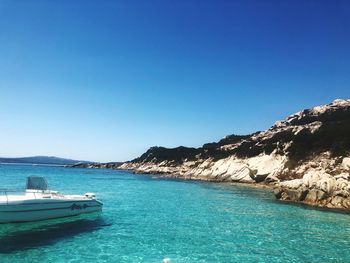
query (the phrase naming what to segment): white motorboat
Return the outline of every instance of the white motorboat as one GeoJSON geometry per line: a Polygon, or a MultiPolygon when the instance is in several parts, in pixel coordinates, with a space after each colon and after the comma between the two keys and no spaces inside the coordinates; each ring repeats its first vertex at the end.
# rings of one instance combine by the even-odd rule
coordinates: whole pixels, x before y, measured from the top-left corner
{"type": "Polygon", "coordinates": [[[21,222],[25,222],[72,216],[79,215],[81,214],[101,211],[103,205],[100,201],[96,200],[95,194],[91,193],[87,193],[84,195],[63,195],[56,191],[49,190],[46,180],[42,177],[28,177],[26,190],[23,193],[15,194],[19,191],[0,190],[4,194],[0,196],[0,223],[21,222]]]}

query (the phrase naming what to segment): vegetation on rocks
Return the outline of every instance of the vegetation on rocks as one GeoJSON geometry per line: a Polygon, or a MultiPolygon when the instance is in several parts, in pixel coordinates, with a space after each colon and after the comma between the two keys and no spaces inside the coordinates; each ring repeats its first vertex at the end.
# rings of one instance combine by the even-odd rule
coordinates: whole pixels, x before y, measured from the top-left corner
{"type": "Polygon", "coordinates": [[[181,146],[176,148],[152,147],[138,158],[124,163],[92,164],[83,164],[84,167],[95,168],[107,168],[130,169],[137,173],[161,174],[167,176],[188,179],[266,184],[275,187],[275,194],[278,199],[332,208],[350,209],[350,100],[336,100],[330,104],[307,109],[294,114],[281,121],[278,121],[268,130],[248,135],[229,135],[217,142],[208,143],[198,148],[192,148],[181,146]]]}

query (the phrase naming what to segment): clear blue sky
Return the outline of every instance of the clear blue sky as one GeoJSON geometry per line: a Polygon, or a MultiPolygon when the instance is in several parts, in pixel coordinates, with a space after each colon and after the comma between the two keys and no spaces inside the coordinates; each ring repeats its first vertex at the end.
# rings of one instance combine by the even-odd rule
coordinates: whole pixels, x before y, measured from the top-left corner
{"type": "Polygon", "coordinates": [[[168,0],[160,1],[80,1],[0,0],[0,156],[50,155],[100,161],[122,161],[137,157],[150,146],[159,145],[170,147],[181,145],[198,147],[204,143],[217,140],[228,134],[244,134],[267,128],[277,120],[303,108],[327,103],[336,98],[350,98],[350,1],[269,0],[215,1],[168,0]]]}

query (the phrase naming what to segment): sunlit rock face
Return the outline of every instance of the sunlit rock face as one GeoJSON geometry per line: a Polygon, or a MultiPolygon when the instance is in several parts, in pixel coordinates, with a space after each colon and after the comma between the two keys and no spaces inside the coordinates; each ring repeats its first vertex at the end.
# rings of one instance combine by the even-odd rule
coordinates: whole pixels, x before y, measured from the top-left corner
{"type": "Polygon", "coordinates": [[[276,197],[282,200],[302,202],[309,204],[334,208],[350,208],[350,185],[349,181],[350,163],[350,100],[336,100],[330,104],[303,110],[288,117],[284,120],[278,121],[268,130],[244,136],[230,135],[215,143],[208,143],[199,148],[180,147],[171,149],[160,147],[153,147],[137,158],[118,167],[122,169],[131,169],[138,173],[146,173],[159,174],[186,179],[195,179],[213,181],[223,181],[253,183],[263,183],[275,186],[276,197]]]}

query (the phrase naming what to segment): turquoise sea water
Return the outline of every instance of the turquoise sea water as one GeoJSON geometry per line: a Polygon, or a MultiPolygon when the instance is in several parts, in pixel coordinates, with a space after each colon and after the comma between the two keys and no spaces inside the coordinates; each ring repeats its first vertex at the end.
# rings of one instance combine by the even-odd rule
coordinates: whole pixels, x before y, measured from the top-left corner
{"type": "Polygon", "coordinates": [[[53,189],[68,193],[76,193],[95,192],[104,205],[103,214],[51,220],[33,223],[0,225],[0,262],[162,262],[167,258],[172,262],[350,262],[350,215],[318,210],[276,202],[271,191],[232,185],[157,179],[141,175],[133,175],[126,172],[107,170],[74,169],[54,167],[4,165],[0,167],[0,188],[23,187],[27,176],[32,175],[45,176],[53,189]]]}

